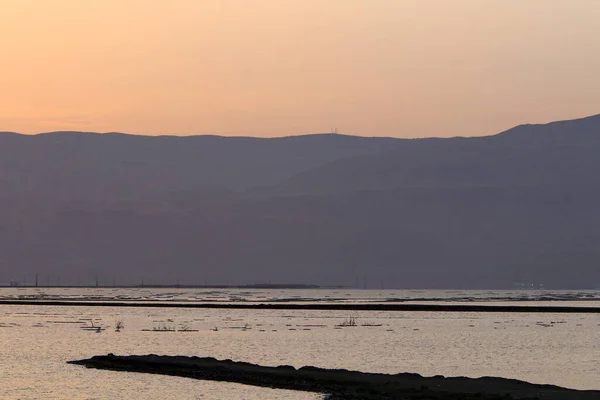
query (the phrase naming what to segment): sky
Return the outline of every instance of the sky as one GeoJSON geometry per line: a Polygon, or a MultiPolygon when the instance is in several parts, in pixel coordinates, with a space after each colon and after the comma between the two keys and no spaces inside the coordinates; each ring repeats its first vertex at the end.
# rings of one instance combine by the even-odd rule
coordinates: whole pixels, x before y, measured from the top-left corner
{"type": "Polygon", "coordinates": [[[600,114],[600,0],[11,0],[0,0],[0,130],[33,133],[59,130],[116,131],[143,134],[208,134],[262,136],[268,137],[333,131],[364,136],[420,137],[437,136],[477,136],[493,134],[522,123],[540,123],[600,114]]]}

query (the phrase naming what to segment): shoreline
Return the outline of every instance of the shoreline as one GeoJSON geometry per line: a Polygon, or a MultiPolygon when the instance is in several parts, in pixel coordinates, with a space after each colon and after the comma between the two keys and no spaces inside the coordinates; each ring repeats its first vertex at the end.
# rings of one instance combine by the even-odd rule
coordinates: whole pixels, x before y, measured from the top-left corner
{"type": "Polygon", "coordinates": [[[244,384],[255,386],[322,393],[332,400],[388,400],[400,398],[404,400],[422,399],[435,400],[506,400],[513,399],[532,400],[536,399],[553,400],[590,400],[600,398],[600,391],[586,390],[574,390],[551,385],[540,385],[512,379],[489,377],[476,378],[435,376],[427,377],[411,373],[390,374],[366,373],[341,369],[325,369],[309,366],[297,369],[291,366],[268,367],[249,363],[205,357],[142,355],[120,356],[109,354],[81,360],[67,361],[68,364],[84,366],[88,368],[127,372],[148,373],[244,384]]]}
{"type": "Polygon", "coordinates": [[[131,307],[164,308],[229,309],[278,310],[306,310],[339,311],[396,311],[415,312],[419,311],[428,312],[488,312],[511,313],[566,313],[589,314],[600,314],[600,307],[562,306],[528,306],[506,305],[480,305],[458,304],[404,304],[362,303],[351,304],[319,303],[302,304],[294,303],[218,303],[205,303],[160,302],[151,300],[146,302],[100,301],[37,300],[0,300],[0,305],[26,305],[49,306],[94,307],[131,307]]]}

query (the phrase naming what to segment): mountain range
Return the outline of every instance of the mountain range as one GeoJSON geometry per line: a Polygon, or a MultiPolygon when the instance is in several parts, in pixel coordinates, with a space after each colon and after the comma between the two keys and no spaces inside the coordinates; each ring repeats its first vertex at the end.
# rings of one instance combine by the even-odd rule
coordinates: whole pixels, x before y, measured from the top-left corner
{"type": "Polygon", "coordinates": [[[204,136],[143,136],[114,133],[54,132],[30,136],[0,131],[0,281],[14,280],[31,283],[35,273],[51,284],[90,284],[96,281],[121,284],[154,283],[213,284],[292,283],[377,288],[513,288],[517,287],[578,288],[600,287],[600,182],[600,116],[540,125],[521,125],[496,135],[467,138],[396,139],[324,134],[265,139],[261,138],[204,136]]]}

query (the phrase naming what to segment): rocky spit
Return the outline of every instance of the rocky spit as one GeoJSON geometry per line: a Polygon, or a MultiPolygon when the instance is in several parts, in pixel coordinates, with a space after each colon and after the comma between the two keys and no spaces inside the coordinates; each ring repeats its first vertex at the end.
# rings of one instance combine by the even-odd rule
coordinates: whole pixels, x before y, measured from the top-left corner
{"type": "Polygon", "coordinates": [[[180,376],[198,379],[229,382],[272,388],[315,392],[324,394],[328,400],[360,400],[364,399],[381,400],[397,399],[402,400],[518,400],[600,400],[600,391],[579,391],[548,385],[538,385],[516,380],[491,377],[476,378],[435,376],[427,377],[410,373],[389,374],[369,373],[339,369],[325,369],[308,366],[297,369],[291,366],[268,367],[249,363],[205,357],[142,355],[121,356],[109,354],[81,360],[69,361],[69,363],[99,369],[180,376]]]}

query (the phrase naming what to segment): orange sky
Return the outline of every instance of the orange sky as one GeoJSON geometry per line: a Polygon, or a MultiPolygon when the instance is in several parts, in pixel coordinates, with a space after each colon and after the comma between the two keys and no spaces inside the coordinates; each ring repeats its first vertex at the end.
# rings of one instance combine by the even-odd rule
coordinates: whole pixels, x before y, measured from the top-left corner
{"type": "Polygon", "coordinates": [[[491,134],[520,123],[567,119],[600,113],[600,0],[33,0],[0,0],[0,129],[28,133],[58,130],[118,131],[151,134],[202,134],[273,136],[330,131],[336,125],[341,133],[375,136],[417,137],[491,134]]]}

